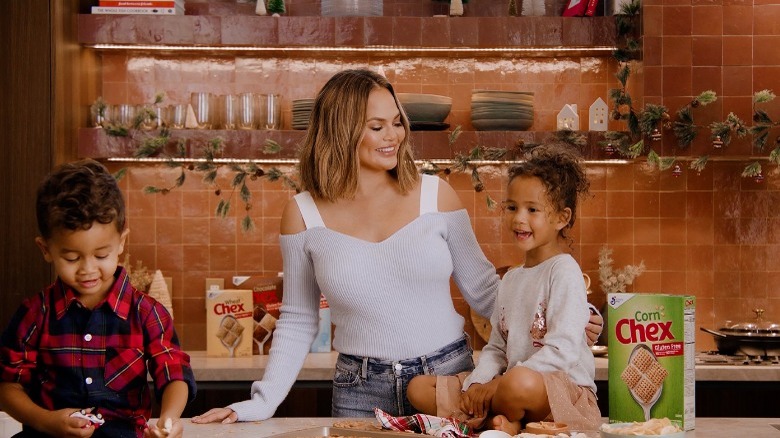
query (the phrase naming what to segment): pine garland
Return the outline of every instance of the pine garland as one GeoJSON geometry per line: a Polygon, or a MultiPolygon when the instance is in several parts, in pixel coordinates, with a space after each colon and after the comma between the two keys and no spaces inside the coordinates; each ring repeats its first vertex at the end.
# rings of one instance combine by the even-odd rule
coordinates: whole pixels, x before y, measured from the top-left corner
{"type": "Polygon", "coordinates": [[[268,0],[267,7],[266,6],[267,12],[274,14],[284,14],[286,11],[284,0],[268,0]]]}

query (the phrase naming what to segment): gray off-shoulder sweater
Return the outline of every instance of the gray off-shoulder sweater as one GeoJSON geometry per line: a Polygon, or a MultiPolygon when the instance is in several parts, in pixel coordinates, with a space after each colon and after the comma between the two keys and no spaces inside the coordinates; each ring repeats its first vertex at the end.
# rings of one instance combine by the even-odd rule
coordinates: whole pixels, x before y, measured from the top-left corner
{"type": "MultiPolygon", "coordinates": [[[[382,242],[369,242],[328,229],[323,223],[308,192],[295,196],[307,224],[307,230],[291,235],[282,235],[280,240],[284,262],[284,292],[280,318],[277,322],[268,364],[263,379],[252,384],[250,400],[230,405],[241,421],[255,421],[271,417],[294,383],[317,332],[320,294],[324,294],[331,308],[331,320],[335,327],[333,346],[339,353],[389,360],[397,360],[420,356],[439,349],[463,336],[464,320],[454,307],[450,290],[450,278],[454,280],[469,305],[482,315],[492,314],[499,278],[479,246],[466,211],[438,212],[436,208],[438,177],[424,176],[420,216],[382,242]]],[[[388,214],[392,214],[392,206],[388,206],[388,214]]]]}

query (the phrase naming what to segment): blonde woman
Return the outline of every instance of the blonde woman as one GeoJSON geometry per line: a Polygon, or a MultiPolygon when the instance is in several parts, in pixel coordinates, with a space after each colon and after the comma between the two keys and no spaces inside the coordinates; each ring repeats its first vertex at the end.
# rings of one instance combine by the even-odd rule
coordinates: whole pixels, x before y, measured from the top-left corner
{"type": "Polygon", "coordinates": [[[464,332],[464,320],[455,309],[449,292],[452,277],[470,306],[483,315],[491,315],[500,278],[479,247],[468,216],[452,187],[435,176],[420,175],[414,163],[409,138],[409,123],[389,82],[382,76],[367,70],[348,70],[335,74],[318,93],[310,121],[310,127],[300,153],[300,179],[305,190],[287,204],[282,219],[280,240],[284,262],[285,292],[267,368],[262,380],[253,383],[249,400],[209,411],[192,419],[196,423],[264,420],[272,415],[292,387],[317,332],[320,293],[328,299],[335,328],[333,347],[339,354],[333,381],[333,417],[368,417],[376,406],[396,416],[415,412],[405,396],[410,378],[422,374],[451,374],[473,369],[472,351],[464,332]]]}

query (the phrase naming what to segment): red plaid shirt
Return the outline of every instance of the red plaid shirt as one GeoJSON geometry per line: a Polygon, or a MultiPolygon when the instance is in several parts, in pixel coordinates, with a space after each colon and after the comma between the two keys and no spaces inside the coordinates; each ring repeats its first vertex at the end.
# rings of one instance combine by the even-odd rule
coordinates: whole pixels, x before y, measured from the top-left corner
{"type": "Polygon", "coordinates": [[[152,376],[158,401],[166,384],[175,380],[185,381],[189,388],[189,402],[194,398],[196,387],[188,356],[180,348],[171,316],[161,304],[132,286],[124,268],[119,267],[115,275],[116,280],[104,301],[91,311],[80,304],[74,292],[59,279],[36,296],[26,299],[17,311],[0,339],[0,363],[3,381],[20,383],[35,402],[49,410],[96,407],[108,422],[125,422],[140,438],[144,426],[151,415],[151,403],[147,372],[152,376]]]}

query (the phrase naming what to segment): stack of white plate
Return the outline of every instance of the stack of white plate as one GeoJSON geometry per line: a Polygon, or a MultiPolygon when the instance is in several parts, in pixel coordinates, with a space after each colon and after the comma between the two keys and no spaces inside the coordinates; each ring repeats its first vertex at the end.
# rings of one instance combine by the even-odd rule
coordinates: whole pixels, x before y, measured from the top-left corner
{"type": "Polygon", "coordinates": [[[474,89],[472,93],[471,110],[471,118],[473,127],[480,131],[507,130],[511,131],[526,130],[532,126],[534,113],[533,106],[534,92],[484,90],[474,89]]]}
{"type": "Polygon", "coordinates": [[[292,102],[292,129],[304,130],[308,128],[309,122],[310,114],[313,109],[315,99],[294,99],[292,102]]]}

